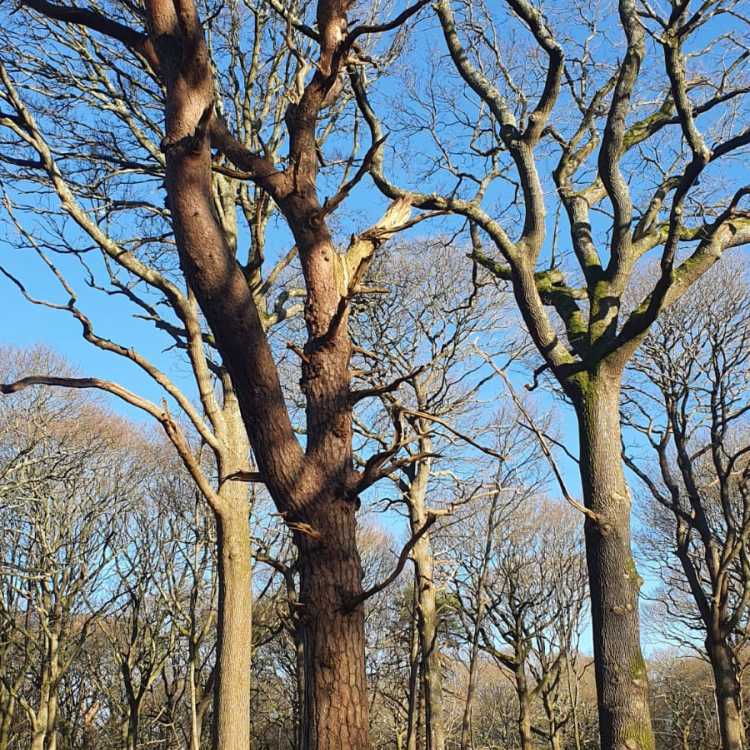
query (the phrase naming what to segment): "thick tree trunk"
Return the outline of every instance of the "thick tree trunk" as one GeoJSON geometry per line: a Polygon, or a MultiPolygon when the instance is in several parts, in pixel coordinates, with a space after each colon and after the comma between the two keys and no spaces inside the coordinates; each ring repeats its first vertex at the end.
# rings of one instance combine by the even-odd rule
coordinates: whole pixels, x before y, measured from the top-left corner
{"type": "Polygon", "coordinates": [[[336,498],[319,504],[311,517],[310,532],[296,531],[296,538],[300,554],[300,597],[303,627],[305,670],[304,736],[302,750],[365,750],[369,749],[368,728],[368,709],[365,668],[364,607],[360,605],[352,609],[348,603],[362,591],[362,569],[356,543],[355,505],[346,499],[336,498]]]}
{"type": "Polygon", "coordinates": [[[252,638],[252,604],[250,542],[247,506],[243,499],[225,514],[217,516],[219,576],[219,593],[217,633],[216,675],[214,689],[214,718],[212,747],[216,750],[247,750],[250,746],[250,705],[252,638]]]}
{"type": "Polygon", "coordinates": [[[580,440],[580,471],[585,505],[597,518],[586,517],[585,538],[590,590],[601,747],[610,750],[654,750],[654,739],[649,711],[647,673],[640,646],[639,593],[641,582],[632,555],[630,533],[631,500],[623,472],[619,408],[620,373],[604,372],[590,378],[576,400],[580,440]]]}
{"type": "Polygon", "coordinates": [[[706,645],[714,676],[717,710],[722,750],[744,750],[746,746],[744,726],[742,718],[742,702],[741,687],[738,677],[732,652],[725,642],[719,639],[712,641],[708,638],[706,645]]]}
{"type": "Polygon", "coordinates": [[[518,723],[519,741],[521,750],[533,750],[533,742],[531,718],[531,701],[526,674],[525,666],[522,662],[516,669],[515,677],[517,697],[519,702],[518,723]]]}
{"type": "MultiPolygon", "coordinates": [[[[253,171],[265,174],[257,179],[279,205],[296,240],[307,292],[304,315],[308,336],[303,352],[300,386],[306,401],[306,439],[304,452],[294,432],[274,357],[249,285],[228,238],[217,221],[212,191],[210,136],[226,141],[225,128],[212,116],[214,81],[202,29],[191,3],[182,8],[178,20],[173,3],[148,0],[150,26],[167,90],[166,125],[166,184],[181,265],[211,329],[235,389],[257,467],[274,502],[292,531],[299,550],[305,661],[304,750],[363,750],[368,747],[368,707],[365,675],[363,606],[351,607],[351,598],[361,593],[361,567],[355,542],[357,495],[360,478],[352,468],[351,344],[346,330],[351,281],[343,270],[315,190],[319,155],[316,144],[316,119],[333,83],[325,70],[333,70],[347,4],[322,3],[318,16],[322,44],[319,64],[300,101],[286,112],[290,138],[289,171],[278,172],[273,164],[231,142],[227,148],[253,171]]],[[[229,623],[232,597],[241,598],[240,585],[228,575],[220,604],[231,628],[242,626],[235,620],[229,623]]],[[[242,694],[228,695],[233,705],[245,706],[242,694]]],[[[242,651],[235,656],[243,670],[250,665],[242,651]]],[[[242,746],[234,737],[232,746],[219,743],[222,750],[242,746]]],[[[226,633],[223,648],[230,648],[226,633]]]]}

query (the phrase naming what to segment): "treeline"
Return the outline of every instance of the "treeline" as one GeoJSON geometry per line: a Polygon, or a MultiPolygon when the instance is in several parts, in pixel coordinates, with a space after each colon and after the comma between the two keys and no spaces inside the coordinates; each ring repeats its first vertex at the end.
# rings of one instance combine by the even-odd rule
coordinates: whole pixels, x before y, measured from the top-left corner
{"type": "MultiPolygon", "coordinates": [[[[192,483],[167,446],[90,400],[37,389],[2,404],[2,595],[0,599],[0,747],[69,750],[209,747],[218,601],[214,525],[192,483]]],[[[446,747],[507,748],[593,748],[598,746],[591,656],[579,644],[587,625],[585,568],[576,512],[562,503],[542,498],[537,488],[514,487],[473,497],[434,531],[436,601],[433,650],[442,686],[441,711],[446,747]]],[[[272,750],[296,747],[303,674],[295,609],[296,576],[289,543],[264,522],[264,501],[256,499],[253,625],[252,746],[272,750]]],[[[423,747],[435,692],[429,690],[429,663],[418,635],[424,624],[414,583],[402,580],[370,599],[366,613],[368,686],[371,702],[371,736],[374,748],[423,747]]],[[[674,655],[650,663],[659,748],[715,748],[717,728],[710,671],[696,656],[674,655]]],[[[364,525],[360,539],[367,585],[383,578],[392,569],[398,541],[380,527],[364,525]]]]}

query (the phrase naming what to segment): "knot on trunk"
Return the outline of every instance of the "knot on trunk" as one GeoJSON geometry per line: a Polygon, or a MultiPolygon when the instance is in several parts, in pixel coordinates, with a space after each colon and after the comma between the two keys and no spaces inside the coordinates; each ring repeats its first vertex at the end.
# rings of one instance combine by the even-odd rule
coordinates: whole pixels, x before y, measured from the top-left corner
{"type": "Polygon", "coordinates": [[[162,140],[160,144],[161,151],[167,155],[174,153],[191,154],[197,154],[201,152],[207,141],[209,124],[213,113],[213,100],[206,107],[200,117],[193,133],[182,137],[178,137],[171,134],[166,135],[162,140]]]}

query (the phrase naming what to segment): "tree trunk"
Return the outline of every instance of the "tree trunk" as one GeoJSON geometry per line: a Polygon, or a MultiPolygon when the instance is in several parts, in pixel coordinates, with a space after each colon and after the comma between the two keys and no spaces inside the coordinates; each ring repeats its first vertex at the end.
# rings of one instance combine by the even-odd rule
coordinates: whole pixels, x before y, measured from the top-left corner
{"type": "Polygon", "coordinates": [[[522,661],[517,668],[515,675],[517,696],[519,703],[518,724],[519,740],[521,750],[533,750],[533,744],[531,718],[531,703],[526,674],[525,666],[522,661]]]}
{"type": "MultiPolygon", "coordinates": [[[[445,742],[441,664],[438,644],[438,617],[436,599],[436,589],[433,576],[433,557],[429,536],[425,532],[413,547],[412,556],[415,567],[415,581],[417,593],[417,620],[419,631],[422,676],[424,683],[426,750],[445,750],[445,742]]],[[[420,462],[410,482],[408,497],[411,533],[416,534],[427,521],[426,495],[430,471],[430,460],[426,459],[420,462]]],[[[419,450],[428,454],[432,449],[431,440],[423,436],[420,441],[419,450]]],[[[423,432],[429,429],[425,424],[423,432]]]]}
{"type": "Polygon", "coordinates": [[[305,670],[304,647],[304,638],[303,629],[300,623],[296,623],[294,629],[296,698],[295,715],[295,724],[296,750],[302,750],[304,743],[304,736],[305,730],[303,712],[305,701],[305,670]]]}
{"type": "Polygon", "coordinates": [[[224,514],[217,515],[217,532],[219,571],[219,590],[217,634],[216,676],[214,690],[213,750],[247,750],[250,746],[250,705],[252,638],[252,602],[250,544],[248,510],[244,496],[224,514]]]}
{"type": "Polygon", "coordinates": [[[210,699],[210,693],[201,697],[197,704],[196,708],[195,721],[193,731],[194,731],[195,743],[198,748],[202,747],[203,728],[205,719],[212,702],[210,699]]]}
{"type": "Polygon", "coordinates": [[[476,627],[472,637],[471,649],[468,668],[468,682],[462,721],[460,743],[460,750],[468,750],[472,747],[471,736],[472,716],[474,697],[476,691],[477,673],[479,649],[478,639],[479,637],[479,628],[476,627]]]}
{"type": "Polygon", "coordinates": [[[437,646],[438,632],[438,618],[433,577],[432,556],[429,539],[425,533],[415,545],[413,552],[416,568],[416,575],[418,586],[418,621],[420,633],[421,666],[425,692],[425,723],[427,738],[427,750],[444,750],[445,744],[442,692],[442,678],[439,651],[437,646]]]}
{"type": "Polygon", "coordinates": [[[467,692],[462,720],[461,739],[460,750],[468,750],[473,746],[472,723],[472,713],[478,675],[480,630],[485,610],[485,601],[484,592],[489,564],[492,553],[493,539],[500,493],[494,493],[492,499],[487,521],[485,541],[479,577],[477,581],[475,605],[475,621],[471,644],[467,692]]]}
{"type": "Polygon", "coordinates": [[[413,595],[409,634],[410,641],[409,662],[408,702],[407,707],[406,750],[417,750],[418,734],[418,723],[420,684],[419,680],[420,662],[419,656],[420,650],[419,634],[416,621],[417,617],[418,595],[415,587],[413,595]]]}
{"type": "Polygon", "coordinates": [[[57,750],[57,716],[58,702],[55,690],[54,689],[50,697],[47,721],[47,743],[46,750],[57,750]]]}
{"type": "Polygon", "coordinates": [[[742,704],[741,687],[737,674],[734,658],[730,648],[723,641],[718,639],[712,642],[709,638],[706,645],[712,668],[714,677],[718,719],[722,750],[745,750],[745,735],[741,708],[742,704]]]}
{"type": "Polygon", "coordinates": [[[0,714],[0,750],[8,750],[10,743],[10,730],[15,714],[15,698],[9,694],[4,695],[5,702],[3,706],[3,710],[0,714]]]}
{"type": "Polygon", "coordinates": [[[558,708],[556,695],[551,691],[556,690],[556,687],[550,688],[549,685],[542,691],[542,702],[547,719],[549,735],[549,742],[551,750],[562,750],[562,734],[560,725],[558,722],[558,708]]]}
{"type": "Polygon", "coordinates": [[[603,372],[590,376],[576,399],[580,441],[580,471],[585,505],[597,518],[586,517],[585,538],[590,590],[601,747],[610,750],[654,750],[654,741],[648,699],[647,672],[640,645],[639,592],[642,581],[636,569],[631,550],[630,529],[631,500],[622,465],[619,405],[621,372],[603,372]]]}
{"type": "MultiPolygon", "coordinates": [[[[320,14],[321,62],[297,105],[288,109],[285,120],[290,134],[289,171],[276,171],[274,164],[230,143],[228,148],[243,161],[248,157],[265,174],[257,179],[283,212],[297,245],[307,292],[304,315],[308,336],[300,358],[303,364],[300,385],[306,401],[306,437],[304,451],[294,432],[273,353],[249,285],[228,238],[218,222],[212,193],[211,137],[226,141],[226,128],[213,116],[214,78],[201,25],[189,2],[178,20],[173,2],[148,2],[150,28],[167,91],[165,151],[167,193],[182,268],[210,328],[235,389],[257,467],[276,506],[293,533],[299,550],[305,660],[304,750],[363,750],[368,747],[368,707],[365,675],[363,606],[351,607],[351,598],[361,593],[361,566],[356,547],[356,496],[361,478],[352,468],[351,343],[346,329],[351,281],[334,246],[316,190],[318,151],[316,147],[316,121],[332,83],[323,69],[333,66],[348,5],[341,3],[320,5],[329,12],[320,14]]],[[[230,626],[241,626],[231,613],[229,575],[221,604],[230,626]]],[[[228,698],[244,709],[244,695],[230,694],[228,698]]],[[[248,669],[249,661],[239,652],[240,669],[248,669]]],[[[222,750],[241,746],[219,744],[222,750]]]]}
{"type": "Polygon", "coordinates": [[[362,605],[351,608],[348,602],[362,592],[362,569],[356,543],[356,529],[355,504],[342,497],[318,503],[310,516],[310,530],[296,531],[295,536],[300,555],[300,598],[303,628],[305,671],[304,733],[302,750],[365,750],[369,748],[368,707],[365,668],[364,609],[362,605]]]}
{"type": "Polygon", "coordinates": [[[130,706],[130,715],[128,719],[126,731],[126,746],[127,750],[137,750],[138,746],[140,711],[140,702],[130,706]]]}
{"type": "MultiPolygon", "coordinates": [[[[30,750],[44,750],[48,729],[50,697],[49,665],[43,664],[41,668],[41,676],[39,686],[39,695],[40,693],[38,708],[33,716],[31,716],[32,734],[32,739],[30,750]]],[[[51,648],[47,643],[47,649],[51,648]]]]}

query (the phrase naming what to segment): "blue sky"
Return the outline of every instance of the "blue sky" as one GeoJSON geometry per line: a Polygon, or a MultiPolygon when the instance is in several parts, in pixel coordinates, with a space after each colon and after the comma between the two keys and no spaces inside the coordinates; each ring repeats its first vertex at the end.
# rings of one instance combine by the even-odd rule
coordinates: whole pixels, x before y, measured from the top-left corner
{"type": "MultiPolygon", "coordinates": [[[[24,347],[43,344],[65,354],[79,375],[115,380],[141,395],[158,402],[163,394],[150,378],[131,363],[118,356],[101,352],[82,339],[80,324],[64,311],[51,310],[29,304],[7,278],[0,278],[0,318],[3,324],[0,333],[0,343],[24,347]]],[[[190,393],[193,389],[192,379],[180,356],[163,351],[170,341],[147,324],[133,319],[131,306],[120,299],[87,289],[81,268],[72,257],[56,259],[79,293],[79,305],[93,321],[98,334],[111,337],[119,343],[136,348],[159,365],[168,375],[190,393]]],[[[0,257],[10,272],[21,278],[32,295],[59,303],[65,303],[66,294],[34,253],[15,251],[13,242],[0,236],[0,257]]],[[[556,423],[559,437],[573,452],[577,452],[577,429],[572,411],[540,389],[532,397],[540,414],[554,409],[559,418],[556,423]]],[[[381,211],[386,202],[379,196],[373,200],[374,190],[367,181],[354,194],[350,204],[353,209],[352,225],[345,223],[340,234],[345,237],[350,230],[363,228],[381,211]]],[[[575,464],[558,451],[558,458],[568,487],[576,496],[581,490],[575,464]]],[[[142,413],[112,398],[113,409],[138,421],[144,420],[142,413]]],[[[272,240],[277,250],[289,245],[288,232],[278,231],[272,240]]],[[[514,377],[519,391],[531,377],[526,373],[514,377]]],[[[398,93],[392,86],[384,88],[384,101],[398,93]]],[[[491,200],[499,202],[505,188],[501,186],[491,200]]],[[[495,386],[499,399],[503,398],[503,388],[499,383],[495,386]]],[[[399,177],[399,161],[389,163],[399,177]]],[[[559,495],[555,486],[550,486],[551,495],[559,495]]],[[[5,231],[12,232],[12,228],[4,224],[5,231]]],[[[428,65],[429,61],[426,55],[423,64],[428,65]]],[[[389,140],[388,148],[395,145],[389,140]]]]}

